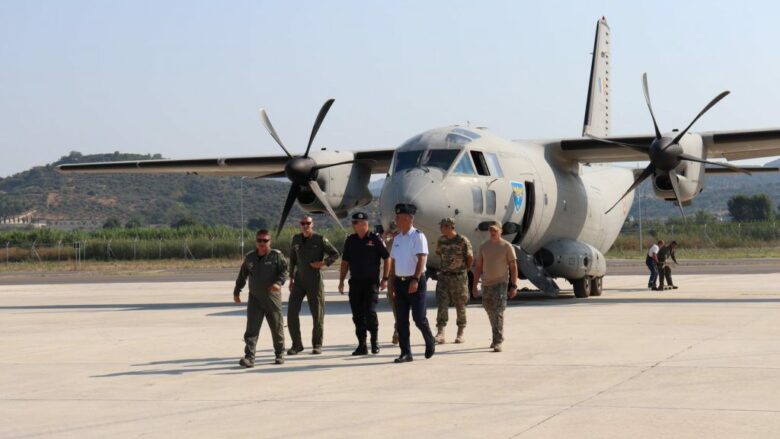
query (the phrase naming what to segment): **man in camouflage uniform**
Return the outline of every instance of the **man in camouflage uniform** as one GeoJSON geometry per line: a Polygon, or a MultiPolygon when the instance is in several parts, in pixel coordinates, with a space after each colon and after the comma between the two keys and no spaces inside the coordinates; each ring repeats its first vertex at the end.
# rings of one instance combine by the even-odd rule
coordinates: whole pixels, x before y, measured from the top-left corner
{"type": "Polygon", "coordinates": [[[436,253],[440,258],[440,265],[436,290],[436,296],[438,308],[437,319],[438,332],[435,338],[438,344],[445,344],[445,330],[448,320],[448,307],[452,304],[456,306],[458,332],[454,343],[463,343],[464,339],[463,334],[467,322],[466,317],[466,307],[469,301],[468,280],[468,271],[471,267],[473,260],[473,253],[471,244],[466,237],[457,233],[455,229],[455,223],[453,218],[446,218],[441,220],[439,224],[442,235],[437,242],[436,253]]]}
{"type": "Polygon", "coordinates": [[[658,261],[657,265],[659,274],[659,290],[664,290],[664,280],[670,288],[677,289],[678,287],[672,283],[672,270],[669,261],[670,258],[675,264],[679,264],[676,259],[675,250],[677,245],[677,241],[672,241],[669,245],[661,247],[657,254],[658,261]]]}
{"type": "Polygon", "coordinates": [[[299,315],[303,299],[307,299],[310,311],[313,319],[312,344],[313,348],[312,354],[322,354],[324,316],[325,312],[324,295],[324,286],[321,271],[324,266],[329,266],[339,258],[339,251],[323,236],[313,232],[313,218],[307,215],[300,219],[301,232],[293,237],[291,245],[290,266],[290,295],[288,303],[288,327],[292,340],[292,347],[287,351],[288,355],[295,355],[304,350],[301,337],[299,315]]]}
{"type": "Polygon", "coordinates": [[[245,347],[245,356],[238,362],[243,367],[249,368],[254,366],[254,362],[257,342],[261,325],[264,318],[268,321],[273,341],[276,358],[275,364],[284,364],[284,335],[282,309],[281,288],[286,279],[288,266],[287,261],[280,251],[271,248],[271,240],[270,233],[266,230],[259,230],[256,235],[256,249],[246,255],[235,284],[233,295],[234,303],[241,303],[240,292],[249,279],[249,295],[247,307],[247,317],[246,330],[244,335],[245,347]]]}

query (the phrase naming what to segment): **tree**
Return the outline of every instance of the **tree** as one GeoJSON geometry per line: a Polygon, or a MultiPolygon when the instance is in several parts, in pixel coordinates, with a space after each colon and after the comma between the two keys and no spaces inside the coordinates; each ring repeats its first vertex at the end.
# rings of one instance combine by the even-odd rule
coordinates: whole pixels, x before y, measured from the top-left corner
{"type": "Polygon", "coordinates": [[[731,198],[728,202],[728,209],[731,216],[734,221],[759,221],[772,220],[774,217],[771,200],[767,194],[759,194],[754,196],[738,195],[731,198]]]}
{"type": "Polygon", "coordinates": [[[702,209],[700,209],[695,212],[693,220],[694,223],[699,225],[716,223],[717,217],[712,213],[702,209]]]}
{"type": "Polygon", "coordinates": [[[120,220],[114,217],[110,217],[105,221],[103,225],[103,229],[112,229],[121,228],[121,225],[120,220]]]}
{"type": "Polygon", "coordinates": [[[261,216],[259,217],[250,219],[247,224],[248,229],[255,231],[263,229],[267,229],[269,225],[269,222],[267,218],[261,216]]]}
{"type": "Polygon", "coordinates": [[[199,224],[194,218],[190,216],[186,216],[176,221],[171,224],[171,227],[176,228],[186,227],[190,227],[199,225],[199,224]]]}
{"type": "Polygon", "coordinates": [[[125,227],[125,228],[129,229],[142,227],[142,222],[140,218],[138,217],[133,217],[126,222],[125,227]]]}

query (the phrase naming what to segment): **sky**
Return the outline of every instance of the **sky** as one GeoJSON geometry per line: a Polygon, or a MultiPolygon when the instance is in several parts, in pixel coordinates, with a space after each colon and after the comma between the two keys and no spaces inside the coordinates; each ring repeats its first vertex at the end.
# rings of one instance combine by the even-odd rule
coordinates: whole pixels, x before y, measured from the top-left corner
{"type": "MultiPolygon", "coordinates": [[[[280,136],[293,153],[303,153],[317,110],[328,97],[337,99],[320,131],[316,145],[337,149],[369,149],[394,147],[418,133],[439,126],[472,123],[511,139],[573,137],[581,134],[595,22],[605,15],[612,31],[612,135],[652,133],[652,124],[641,92],[641,73],[648,72],[654,108],[661,130],[684,127],[709,100],[725,88],[733,92],[693,126],[695,131],[780,127],[779,4],[775,2],[581,1],[202,1],[78,1],[0,0],[0,176],[4,177],[56,160],[74,150],[85,154],[107,152],[160,153],[170,158],[276,155],[282,153],[258,121],[258,109],[265,106],[280,136]]],[[[758,164],[773,160],[768,158],[748,162],[758,164]]]]}

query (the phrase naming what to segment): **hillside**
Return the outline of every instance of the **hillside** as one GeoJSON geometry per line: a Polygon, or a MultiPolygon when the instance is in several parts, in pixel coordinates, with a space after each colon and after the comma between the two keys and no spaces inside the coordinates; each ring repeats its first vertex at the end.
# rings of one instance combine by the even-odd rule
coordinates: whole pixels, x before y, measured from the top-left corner
{"type": "MultiPolygon", "coordinates": [[[[185,217],[191,217],[200,222],[209,225],[221,224],[236,227],[240,225],[240,178],[175,175],[132,174],[96,175],[60,174],[53,168],[59,164],[81,162],[151,159],[161,158],[159,154],[149,155],[115,153],[88,155],[73,152],[57,161],[0,180],[0,217],[12,216],[35,208],[38,219],[95,219],[103,221],[114,216],[123,223],[135,218],[143,225],[169,224],[185,217]]],[[[775,206],[780,205],[780,173],[750,176],[723,176],[707,178],[705,189],[685,211],[691,214],[701,208],[723,217],[727,216],[727,201],[735,195],[766,193],[772,198],[775,206]]],[[[245,220],[263,217],[271,227],[278,219],[289,187],[288,182],[246,178],[244,182],[244,198],[245,220]]],[[[663,219],[680,215],[674,204],[656,199],[647,181],[641,188],[643,217],[649,219],[663,219]]],[[[384,179],[371,182],[372,192],[378,197],[384,179]]],[[[638,217],[638,203],[635,199],[630,215],[638,217]]],[[[291,214],[293,218],[302,214],[296,205],[291,214]]],[[[372,212],[376,211],[376,202],[364,208],[372,212]]],[[[766,165],[780,167],[780,159],[766,165]]]]}
{"type": "MultiPolygon", "coordinates": [[[[162,158],[158,155],[125,154],[121,153],[88,155],[73,152],[53,163],[0,179],[0,216],[10,216],[32,209],[36,210],[36,217],[44,219],[105,219],[116,216],[123,223],[133,218],[145,225],[169,224],[187,216],[207,225],[221,224],[238,227],[240,222],[240,177],[212,177],[177,175],[129,174],[97,175],[59,174],[54,167],[65,163],[149,159],[162,158]]],[[[286,182],[246,178],[244,182],[244,210],[246,219],[262,217],[274,224],[278,220],[289,186],[286,182]]],[[[291,215],[301,215],[296,206],[291,215]]]]}

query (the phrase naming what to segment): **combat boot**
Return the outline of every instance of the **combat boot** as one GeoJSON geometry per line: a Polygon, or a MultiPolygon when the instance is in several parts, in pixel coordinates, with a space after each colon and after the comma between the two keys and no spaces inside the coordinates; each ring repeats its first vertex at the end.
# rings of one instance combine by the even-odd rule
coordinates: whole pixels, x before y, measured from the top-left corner
{"type": "Polygon", "coordinates": [[[296,355],[304,350],[302,346],[300,347],[292,346],[287,352],[288,355],[296,355]]]}
{"type": "Polygon", "coordinates": [[[435,337],[435,342],[438,344],[444,344],[445,342],[445,328],[440,326],[438,329],[437,335],[435,337]]]}
{"type": "Polygon", "coordinates": [[[371,336],[371,353],[374,354],[378,354],[380,351],[378,340],[378,336],[376,333],[372,333],[371,336]]]}
{"type": "Polygon", "coordinates": [[[240,358],[239,365],[245,368],[250,368],[254,367],[254,359],[249,357],[245,357],[241,359],[240,358]]]}
{"type": "Polygon", "coordinates": [[[322,353],[322,347],[320,346],[314,346],[311,353],[315,355],[323,354],[322,353]]]}
{"type": "Polygon", "coordinates": [[[352,353],[353,356],[366,355],[368,354],[368,350],[366,344],[364,343],[360,343],[356,350],[352,353]]]}
{"type": "Polygon", "coordinates": [[[281,355],[276,355],[275,362],[276,365],[280,365],[284,364],[285,361],[284,356],[280,354],[281,355]]]}
{"type": "Polygon", "coordinates": [[[456,338],[454,341],[456,343],[463,343],[464,341],[464,337],[463,335],[465,327],[459,327],[458,330],[456,338]]]}
{"type": "Polygon", "coordinates": [[[494,343],[493,350],[495,352],[502,352],[502,344],[500,343],[496,343],[495,345],[494,343]]]}

